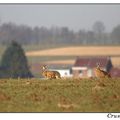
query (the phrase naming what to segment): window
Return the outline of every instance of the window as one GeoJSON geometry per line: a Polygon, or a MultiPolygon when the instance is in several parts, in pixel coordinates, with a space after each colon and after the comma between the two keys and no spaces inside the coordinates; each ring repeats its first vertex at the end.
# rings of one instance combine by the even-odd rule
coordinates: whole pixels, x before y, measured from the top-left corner
{"type": "Polygon", "coordinates": [[[81,70],[79,70],[79,75],[82,76],[83,75],[83,71],[81,70]]]}
{"type": "Polygon", "coordinates": [[[70,73],[71,75],[73,71],[71,70],[73,69],[70,69],[70,73]]]}
{"type": "Polygon", "coordinates": [[[79,70],[79,74],[82,74],[83,71],[81,70],[79,70]]]}
{"type": "Polygon", "coordinates": [[[67,76],[67,72],[66,72],[63,74],[67,76]]]}

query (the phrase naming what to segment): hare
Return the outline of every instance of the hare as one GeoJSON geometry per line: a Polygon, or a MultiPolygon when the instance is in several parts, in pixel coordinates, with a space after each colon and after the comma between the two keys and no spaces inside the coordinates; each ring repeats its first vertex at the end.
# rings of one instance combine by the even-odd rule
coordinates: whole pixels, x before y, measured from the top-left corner
{"type": "Polygon", "coordinates": [[[100,69],[100,64],[97,64],[97,67],[95,69],[95,74],[97,78],[111,78],[111,75],[107,72],[103,70],[100,69]]]}
{"type": "Polygon", "coordinates": [[[51,71],[47,70],[47,66],[43,66],[42,69],[42,71],[43,69],[42,74],[45,78],[52,79],[52,78],[55,79],[61,78],[61,76],[59,72],[57,71],[51,71]]]}

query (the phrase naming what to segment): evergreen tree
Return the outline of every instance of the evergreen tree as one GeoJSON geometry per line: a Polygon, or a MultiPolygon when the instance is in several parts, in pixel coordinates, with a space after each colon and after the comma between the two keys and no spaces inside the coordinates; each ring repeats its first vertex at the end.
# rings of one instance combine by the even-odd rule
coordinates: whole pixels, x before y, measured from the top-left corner
{"type": "Polygon", "coordinates": [[[8,47],[4,53],[2,57],[1,64],[1,68],[3,68],[4,72],[2,72],[2,76],[6,78],[12,77],[10,78],[16,78],[20,77],[21,78],[32,77],[32,75],[29,69],[27,59],[22,48],[21,47],[17,42],[13,41],[12,41],[10,45],[9,47],[8,45],[8,47]]]}

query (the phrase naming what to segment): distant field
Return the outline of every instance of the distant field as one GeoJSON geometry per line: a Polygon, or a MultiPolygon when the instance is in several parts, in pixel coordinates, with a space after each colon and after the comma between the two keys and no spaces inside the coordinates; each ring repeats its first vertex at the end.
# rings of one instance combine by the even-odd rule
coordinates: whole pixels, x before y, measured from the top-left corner
{"type": "MultiPolygon", "coordinates": [[[[113,63],[115,66],[119,66],[120,64],[120,46],[86,46],[72,45],[74,46],[61,44],[60,45],[56,45],[50,44],[51,45],[46,44],[42,45],[42,44],[39,45],[30,45],[22,46],[25,51],[26,54],[28,58],[29,63],[44,63],[42,62],[51,63],[64,63],[73,64],[77,56],[108,56],[112,56],[111,58],[113,63]]],[[[1,58],[3,53],[6,47],[0,45],[0,60],[1,58]]]]}
{"type": "Polygon", "coordinates": [[[72,64],[74,60],[75,60],[77,56],[111,56],[113,64],[116,65],[120,65],[120,46],[86,46],[88,47],[84,46],[83,47],[81,46],[70,46],[72,47],[68,46],[70,47],[56,48],[44,50],[35,50],[26,52],[26,54],[29,58],[30,59],[34,59],[34,58],[38,59],[41,58],[40,62],[41,62],[43,58],[44,59],[43,61],[51,63],[51,62],[54,63],[52,62],[60,63],[67,62],[67,59],[70,64],[70,60],[72,64]],[[60,59],[55,59],[55,58],[59,58],[60,59]],[[64,60],[63,58],[64,55],[64,60]],[[49,59],[46,59],[47,58],[49,59]]]}
{"type": "Polygon", "coordinates": [[[106,46],[108,47],[103,46],[97,47],[99,46],[96,46],[92,47],[94,46],[89,46],[85,47],[85,46],[83,47],[79,46],[81,47],[76,46],[73,46],[69,47],[57,48],[44,50],[30,51],[26,52],[26,55],[29,56],[60,56],[64,55],[68,56],[72,55],[77,56],[84,56],[89,55],[87,56],[95,55],[93,56],[100,55],[105,55],[109,56],[113,55],[114,56],[119,55],[120,57],[120,47],[114,46],[116,47],[110,46],[111,47],[106,46]]]}
{"type": "Polygon", "coordinates": [[[1,79],[0,82],[0,112],[120,112],[120,78],[114,79],[104,79],[100,80],[90,79],[77,79],[57,80],[47,80],[32,79],[30,80],[26,79],[16,80],[18,79],[11,80],[13,79],[1,79]]]}
{"type": "MultiPolygon", "coordinates": [[[[24,45],[22,46],[25,51],[38,50],[42,50],[55,48],[59,48],[63,47],[70,46],[69,44],[52,44],[46,43],[48,44],[36,44],[28,45],[24,45]]],[[[76,45],[75,44],[75,46],[76,46],[76,45]]]]}

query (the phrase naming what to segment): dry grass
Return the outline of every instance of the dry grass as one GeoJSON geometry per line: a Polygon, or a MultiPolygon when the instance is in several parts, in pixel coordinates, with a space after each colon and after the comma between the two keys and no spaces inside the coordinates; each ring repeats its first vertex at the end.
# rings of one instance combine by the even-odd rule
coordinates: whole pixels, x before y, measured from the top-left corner
{"type": "Polygon", "coordinates": [[[0,92],[0,101],[9,101],[10,99],[9,95],[8,95],[5,93],[1,91],[0,92]]]}

